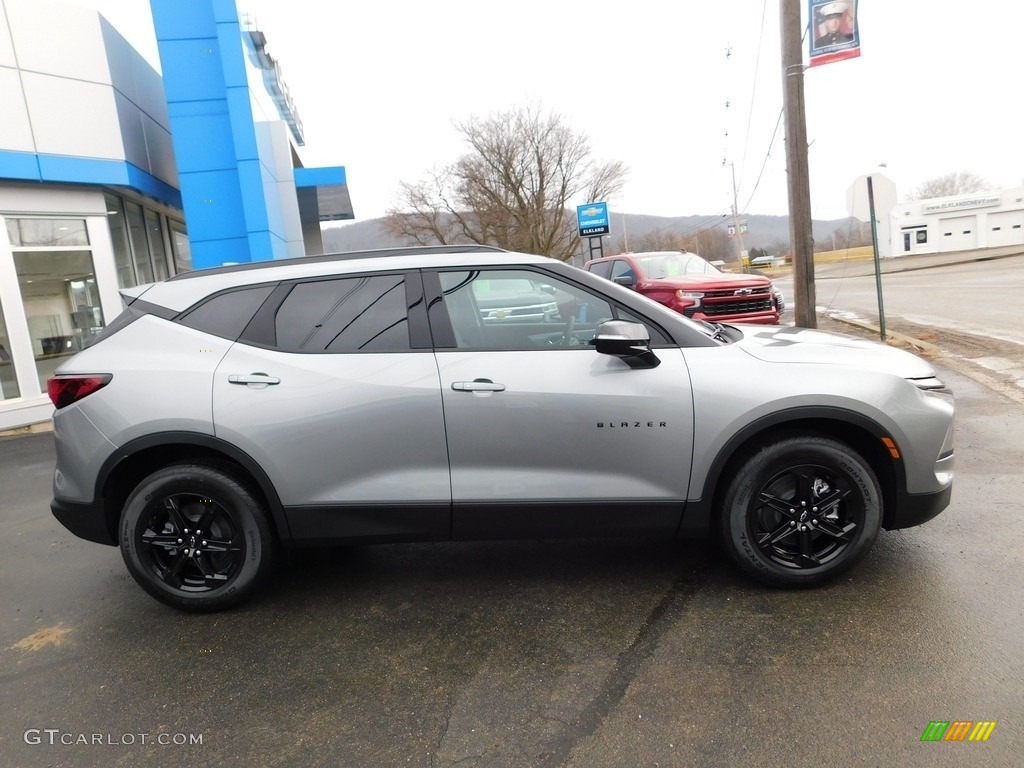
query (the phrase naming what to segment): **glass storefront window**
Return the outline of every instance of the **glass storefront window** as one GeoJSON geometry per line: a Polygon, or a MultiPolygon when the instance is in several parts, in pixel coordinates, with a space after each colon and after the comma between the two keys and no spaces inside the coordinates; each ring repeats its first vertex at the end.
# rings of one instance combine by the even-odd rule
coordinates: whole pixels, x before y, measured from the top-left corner
{"type": "Polygon", "coordinates": [[[0,401],[20,397],[20,392],[17,381],[16,371],[13,361],[11,351],[12,347],[7,334],[7,329],[4,319],[2,303],[0,306],[0,401]]]}
{"type": "Polygon", "coordinates": [[[135,277],[122,202],[120,198],[107,194],[105,198],[108,225],[112,243],[118,279],[119,288],[134,287],[137,283],[135,277]]]}
{"type": "Polygon", "coordinates": [[[41,390],[45,393],[47,388],[46,381],[63,361],[89,344],[104,326],[104,318],[100,306],[91,253],[86,250],[38,251],[14,252],[14,260],[32,344],[41,390]]]}
{"type": "Polygon", "coordinates": [[[186,229],[182,222],[168,217],[155,210],[125,199],[111,193],[105,193],[108,222],[118,275],[119,287],[123,288],[166,279],[172,274],[191,271],[192,265],[186,229]]]}
{"type": "Polygon", "coordinates": [[[61,247],[74,246],[88,246],[89,242],[84,219],[16,219],[7,219],[7,227],[10,244],[16,247],[28,247],[51,246],[61,247]]]}
{"type": "Polygon", "coordinates": [[[193,267],[190,246],[187,233],[183,224],[172,220],[170,224],[173,255],[176,274],[184,272],[192,271],[193,267]]]}
{"type": "Polygon", "coordinates": [[[155,211],[146,209],[144,213],[147,231],[149,236],[149,242],[154,268],[155,280],[167,280],[168,274],[167,260],[160,217],[155,211]]]}
{"type": "Polygon", "coordinates": [[[154,282],[154,275],[149,253],[148,242],[142,207],[138,204],[126,201],[126,212],[138,283],[142,284],[154,282]]]}

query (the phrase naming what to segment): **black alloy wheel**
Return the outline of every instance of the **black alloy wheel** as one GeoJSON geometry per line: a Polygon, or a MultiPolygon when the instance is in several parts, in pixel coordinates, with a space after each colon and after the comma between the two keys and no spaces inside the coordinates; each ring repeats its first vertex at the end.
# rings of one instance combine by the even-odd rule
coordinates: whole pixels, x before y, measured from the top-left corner
{"type": "Polygon", "coordinates": [[[778,586],[811,586],[832,578],[856,564],[867,552],[880,530],[881,494],[876,477],[867,462],[848,447],[828,438],[807,436],[782,439],[765,447],[748,457],[728,487],[722,517],[722,535],[728,550],[742,569],[766,583],[778,586]]]}
{"type": "Polygon", "coordinates": [[[235,605],[246,597],[266,573],[272,559],[273,541],[263,507],[244,485],[232,476],[214,468],[201,465],[175,465],[156,472],[141,483],[129,498],[122,514],[120,542],[122,554],[131,574],[144,589],[159,600],[175,607],[195,611],[216,610],[235,605]]]}

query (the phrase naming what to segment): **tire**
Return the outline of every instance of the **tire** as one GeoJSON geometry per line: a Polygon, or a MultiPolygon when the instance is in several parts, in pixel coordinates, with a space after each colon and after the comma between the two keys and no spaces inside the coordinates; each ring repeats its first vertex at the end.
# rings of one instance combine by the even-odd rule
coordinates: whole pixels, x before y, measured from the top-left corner
{"type": "Polygon", "coordinates": [[[819,436],[791,436],[769,444],[748,456],[740,465],[725,494],[720,517],[722,539],[729,554],[743,571],[766,585],[788,587],[811,587],[827,581],[850,569],[868,553],[881,527],[882,497],[878,480],[867,462],[852,449],[832,439],[819,436]]]}
{"type": "Polygon", "coordinates": [[[167,466],[145,478],[129,496],[122,511],[119,530],[120,549],[128,570],[141,587],[156,599],[175,608],[195,612],[215,611],[235,606],[250,596],[272,567],[276,552],[275,542],[264,506],[238,479],[223,470],[200,464],[167,466]]]}

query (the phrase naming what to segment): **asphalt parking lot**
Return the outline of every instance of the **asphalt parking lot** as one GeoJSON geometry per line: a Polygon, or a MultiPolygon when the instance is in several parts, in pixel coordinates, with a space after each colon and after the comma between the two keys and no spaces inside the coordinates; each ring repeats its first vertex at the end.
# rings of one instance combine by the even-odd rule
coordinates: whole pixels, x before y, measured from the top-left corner
{"type": "Polygon", "coordinates": [[[829,587],[798,592],[763,589],[745,580],[706,542],[595,541],[432,544],[335,549],[298,554],[271,587],[237,611],[205,616],[182,615],[153,601],[129,580],[117,550],[76,540],[48,512],[53,437],[46,434],[0,440],[0,529],[3,533],[0,584],[0,766],[262,765],[267,766],[852,766],[1021,765],[1024,761],[1021,715],[1024,710],[1024,533],[1018,524],[1024,477],[1021,445],[1024,411],[954,371],[944,371],[958,396],[958,474],[952,507],[924,527],[884,534],[862,566],[829,587]],[[930,721],[996,721],[986,743],[920,741],[930,721]]]}

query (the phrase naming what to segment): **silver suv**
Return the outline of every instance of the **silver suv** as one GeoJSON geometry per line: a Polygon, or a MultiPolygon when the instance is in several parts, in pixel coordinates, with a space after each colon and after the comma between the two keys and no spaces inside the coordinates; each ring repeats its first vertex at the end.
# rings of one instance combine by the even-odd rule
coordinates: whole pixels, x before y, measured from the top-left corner
{"type": "Polygon", "coordinates": [[[239,603],[267,577],[281,548],[315,544],[599,535],[719,536],[740,569],[771,586],[808,586],[838,575],[863,557],[880,531],[922,524],[947,506],[952,488],[953,399],[928,363],[908,353],[864,340],[790,327],[712,325],[695,322],[624,287],[551,259],[472,246],[364,252],[209,269],[123,291],[127,307],[93,345],[67,361],[50,381],[57,452],[52,509],[59,521],[83,539],[119,546],[130,574],[156,599],[185,610],[213,610],[239,603]],[[487,322],[479,296],[519,292],[527,280],[558,306],[526,322],[487,322]]]}

